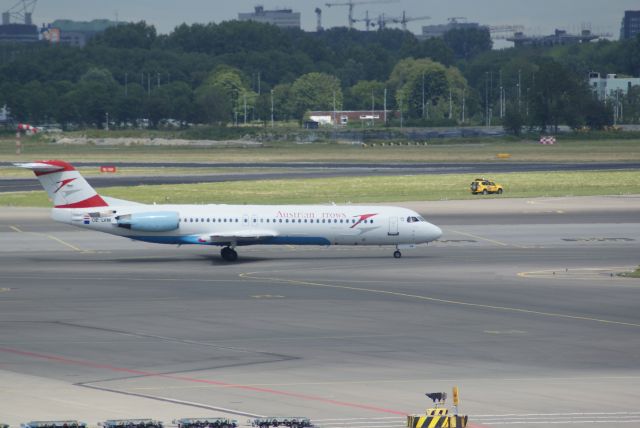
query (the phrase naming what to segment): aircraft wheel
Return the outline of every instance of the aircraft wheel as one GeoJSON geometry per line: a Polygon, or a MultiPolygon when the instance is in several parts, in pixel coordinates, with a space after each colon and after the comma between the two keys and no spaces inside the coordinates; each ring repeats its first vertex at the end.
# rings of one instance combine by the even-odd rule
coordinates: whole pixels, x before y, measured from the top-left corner
{"type": "Polygon", "coordinates": [[[232,262],[237,260],[238,256],[237,252],[231,248],[229,247],[224,247],[221,251],[221,256],[225,261],[232,262]]]}
{"type": "Polygon", "coordinates": [[[401,258],[402,256],[401,252],[398,250],[397,250],[393,253],[393,257],[397,259],[401,258]]]}

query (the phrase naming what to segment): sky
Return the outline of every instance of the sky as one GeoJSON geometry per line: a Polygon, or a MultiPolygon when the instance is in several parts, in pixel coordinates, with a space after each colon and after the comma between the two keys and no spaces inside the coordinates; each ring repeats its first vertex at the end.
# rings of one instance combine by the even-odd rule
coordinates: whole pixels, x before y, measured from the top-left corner
{"type": "MultiPolygon", "coordinates": [[[[367,9],[370,15],[400,16],[404,10],[408,17],[431,16],[429,20],[409,22],[408,29],[415,33],[421,33],[421,25],[446,23],[448,17],[465,17],[470,22],[478,22],[488,25],[523,25],[527,34],[551,34],[555,28],[565,29],[571,32],[579,32],[586,24],[596,33],[610,33],[616,40],[619,36],[620,24],[625,10],[640,10],[640,1],[636,0],[427,0],[375,0],[389,3],[361,4],[354,7],[354,18],[363,18],[367,9]]],[[[206,23],[236,19],[239,12],[252,12],[255,5],[261,4],[267,9],[290,8],[301,13],[303,29],[311,31],[315,29],[316,17],[313,9],[320,7],[323,12],[323,24],[324,28],[347,25],[347,7],[325,6],[326,1],[344,2],[344,0],[152,0],[38,0],[34,14],[34,23],[40,24],[58,19],[89,20],[101,18],[124,21],[144,21],[154,25],[160,33],[168,33],[180,23],[206,23]]],[[[0,0],[0,9],[7,10],[19,0],[0,0]]],[[[354,0],[360,3],[367,0],[354,0]]]]}

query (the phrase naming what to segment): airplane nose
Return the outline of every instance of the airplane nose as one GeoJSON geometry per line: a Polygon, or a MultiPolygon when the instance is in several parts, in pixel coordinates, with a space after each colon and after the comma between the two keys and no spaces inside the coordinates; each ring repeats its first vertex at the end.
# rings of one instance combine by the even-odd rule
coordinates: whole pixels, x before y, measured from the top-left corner
{"type": "Polygon", "coordinates": [[[437,226],[431,224],[430,227],[430,239],[428,240],[434,241],[439,239],[442,235],[443,234],[441,229],[437,226]]]}

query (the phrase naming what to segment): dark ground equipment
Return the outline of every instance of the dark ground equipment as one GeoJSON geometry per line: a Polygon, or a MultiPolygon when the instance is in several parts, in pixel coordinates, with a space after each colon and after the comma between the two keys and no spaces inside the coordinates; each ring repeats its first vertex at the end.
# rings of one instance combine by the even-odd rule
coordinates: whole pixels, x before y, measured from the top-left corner
{"type": "Polygon", "coordinates": [[[314,426],[309,418],[303,417],[265,417],[263,418],[258,418],[250,420],[249,419],[249,423],[252,427],[265,428],[277,427],[282,426],[290,428],[308,428],[314,426]]]}
{"type": "Polygon", "coordinates": [[[238,428],[238,421],[233,419],[217,417],[211,417],[209,418],[184,418],[172,421],[180,428],[238,428]]]}
{"type": "Polygon", "coordinates": [[[453,387],[453,401],[452,414],[449,413],[449,409],[444,406],[447,398],[447,394],[443,392],[430,393],[424,394],[433,401],[433,407],[427,409],[424,415],[407,415],[407,428],[467,428],[468,416],[458,414],[459,396],[458,387],[453,387]]]}

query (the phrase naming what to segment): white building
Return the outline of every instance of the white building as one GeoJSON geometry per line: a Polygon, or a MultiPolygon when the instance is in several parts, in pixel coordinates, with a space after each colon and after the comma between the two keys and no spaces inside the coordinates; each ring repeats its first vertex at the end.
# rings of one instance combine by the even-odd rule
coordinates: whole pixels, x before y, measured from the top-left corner
{"type": "Polygon", "coordinates": [[[0,108],[0,123],[4,123],[8,121],[10,118],[10,112],[6,105],[4,105],[4,106],[0,108]]]}
{"type": "Polygon", "coordinates": [[[238,20],[243,21],[252,21],[275,25],[282,28],[301,28],[301,14],[298,12],[294,12],[290,9],[270,10],[265,10],[263,6],[255,6],[255,9],[253,13],[238,13],[238,20]]]}
{"type": "Polygon", "coordinates": [[[632,86],[640,85],[640,78],[619,77],[615,74],[609,74],[603,76],[596,72],[592,72],[589,76],[589,84],[591,88],[597,95],[598,99],[603,100],[610,98],[615,98],[617,93],[619,95],[626,95],[632,86]]]}

